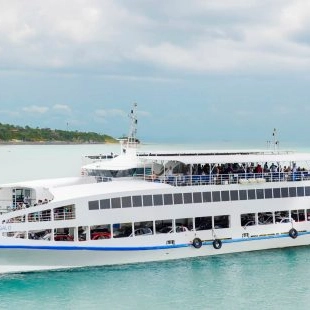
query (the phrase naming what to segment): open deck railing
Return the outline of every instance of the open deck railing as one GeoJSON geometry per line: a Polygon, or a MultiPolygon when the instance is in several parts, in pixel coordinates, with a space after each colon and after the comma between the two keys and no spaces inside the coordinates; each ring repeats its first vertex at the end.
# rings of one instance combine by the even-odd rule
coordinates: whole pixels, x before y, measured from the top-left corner
{"type": "Polygon", "coordinates": [[[240,173],[220,174],[198,175],[181,175],[159,176],[148,176],[144,179],[155,182],[167,183],[176,186],[206,185],[219,185],[255,183],[274,182],[288,182],[297,181],[310,180],[310,171],[300,171],[296,172],[279,172],[257,173],[240,173]]]}

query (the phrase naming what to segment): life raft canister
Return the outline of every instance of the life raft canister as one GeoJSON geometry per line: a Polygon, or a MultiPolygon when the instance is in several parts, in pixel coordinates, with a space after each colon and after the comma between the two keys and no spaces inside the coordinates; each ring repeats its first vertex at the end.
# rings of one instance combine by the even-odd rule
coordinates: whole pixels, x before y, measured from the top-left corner
{"type": "Polygon", "coordinates": [[[194,238],[192,242],[192,244],[195,248],[199,249],[202,245],[202,243],[201,239],[197,238],[194,238]]]}
{"type": "Polygon", "coordinates": [[[216,249],[220,249],[222,246],[222,241],[219,239],[215,239],[212,244],[214,245],[212,246],[216,249]]]}
{"type": "Polygon", "coordinates": [[[298,235],[298,231],[296,229],[292,228],[289,230],[289,235],[292,239],[296,239],[298,235]]]}

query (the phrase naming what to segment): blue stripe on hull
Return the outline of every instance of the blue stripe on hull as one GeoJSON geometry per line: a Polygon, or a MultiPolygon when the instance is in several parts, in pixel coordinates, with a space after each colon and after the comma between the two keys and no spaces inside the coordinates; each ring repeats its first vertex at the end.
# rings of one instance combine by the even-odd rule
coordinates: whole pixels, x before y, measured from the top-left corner
{"type": "MultiPolygon", "coordinates": [[[[21,245],[0,245],[0,249],[13,249],[44,250],[77,251],[85,251],[83,250],[92,251],[135,251],[156,250],[171,249],[182,248],[192,246],[191,244],[180,244],[176,245],[167,245],[155,246],[133,247],[94,247],[88,246],[90,247],[84,246],[43,246],[21,245]]],[[[247,242],[252,241],[273,239],[286,238],[290,238],[288,234],[283,234],[279,235],[263,236],[247,238],[231,239],[223,239],[221,243],[228,243],[247,242]]],[[[298,236],[310,234],[310,232],[298,232],[298,236]]],[[[212,245],[212,241],[205,241],[201,244],[206,245],[212,245]]]]}

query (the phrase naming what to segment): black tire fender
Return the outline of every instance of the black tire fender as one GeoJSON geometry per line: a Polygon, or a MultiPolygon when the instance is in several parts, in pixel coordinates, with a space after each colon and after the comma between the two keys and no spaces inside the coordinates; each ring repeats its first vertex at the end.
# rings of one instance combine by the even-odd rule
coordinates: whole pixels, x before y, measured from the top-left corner
{"type": "Polygon", "coordinates": [[[291,228],[289,231],[289,235],[292,239],[296,239],[298,235],[298,231],[294,228],[291,228]]]}
{"type": "Polygon", "coordinates": [[[222,246],[222,241],[219,239],[215,239],[212,244],[213,244],[214,249],[220,249],[222,246]]]}
{"type": "Polygon", "coordinates": [[[192,245],[197,249],[201,248],[202,244],[202,242],[200,238],[194,238],[192,242],[192,245]]]}

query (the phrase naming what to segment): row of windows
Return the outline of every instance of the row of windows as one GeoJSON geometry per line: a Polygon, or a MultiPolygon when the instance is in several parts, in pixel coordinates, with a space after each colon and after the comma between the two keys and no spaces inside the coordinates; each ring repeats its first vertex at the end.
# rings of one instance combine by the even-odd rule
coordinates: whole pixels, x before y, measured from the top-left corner
{"type": "Polygon", "coordinates": [[[173,194],[138,195],[134,196],[117,197],[109,199],[105,199],[93,201],[89,201],[89,210],[107,209],[114,208],[122,208],[141,207],[184,204],[227,201],[263,199],[281,198],[310,196],[310,186],[304,187],[289,187],[273,188],[259,189],[214,191],[210,192],[177,193],[173,194]]]}
{"type": "Polygon", "coordinates": [[[306,209],[298,209],[294,210],[287,210],[271,212],[249,213],[245,214],[241,214],[241,226],[245,227],[249,226],[258,225],[270,224],[279,223],[288,223],[297,222],[310,221],[310,209],[304,210],[306,209]]]}

